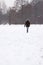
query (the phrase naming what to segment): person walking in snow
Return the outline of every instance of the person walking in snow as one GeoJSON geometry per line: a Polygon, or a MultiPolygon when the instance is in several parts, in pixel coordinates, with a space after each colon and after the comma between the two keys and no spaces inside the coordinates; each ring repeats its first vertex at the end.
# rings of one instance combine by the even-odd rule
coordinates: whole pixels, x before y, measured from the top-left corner
{"type": "Polygon", "coordinates": [[[27,29],[27,33],[28,33],[28,29],[30,26],[30,21],[28,19],[25,23],[25,25],[27,29]]]}

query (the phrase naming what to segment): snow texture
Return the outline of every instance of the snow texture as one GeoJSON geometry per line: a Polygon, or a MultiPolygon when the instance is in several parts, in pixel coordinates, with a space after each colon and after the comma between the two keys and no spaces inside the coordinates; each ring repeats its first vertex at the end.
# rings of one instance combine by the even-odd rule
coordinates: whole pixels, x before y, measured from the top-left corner
{"type": "Polygon", "coordinates": [[[0,25],[0,65],[43,65],[43,25],[30,25],[29,31],[30,32],[26,33],[26,27],[23,26],[25,25],[0,25]]]}

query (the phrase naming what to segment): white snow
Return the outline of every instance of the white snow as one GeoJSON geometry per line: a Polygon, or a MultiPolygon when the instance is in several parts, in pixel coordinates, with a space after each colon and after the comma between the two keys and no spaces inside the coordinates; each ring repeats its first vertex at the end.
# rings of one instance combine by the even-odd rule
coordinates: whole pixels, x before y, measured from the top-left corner
{"type": "Polygon", "coordinates": [[[0,65],[43,65],[43,25],[30,25],[29,32],[30,33],[26,33],[26,27],[23,26],[25,25],[0,25],[0,65]]]}

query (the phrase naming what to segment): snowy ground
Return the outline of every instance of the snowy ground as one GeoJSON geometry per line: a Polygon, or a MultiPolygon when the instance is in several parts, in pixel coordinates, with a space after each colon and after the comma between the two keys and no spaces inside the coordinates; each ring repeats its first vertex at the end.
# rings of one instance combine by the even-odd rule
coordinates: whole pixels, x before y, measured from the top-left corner
{"type": "Polygon", "coordinates": [[[43,65],[43,25],[31,25],[29,29],[29,33],[26,33],[26,27],[25,29],[24,25],[0,25],[0,65],[43,65]]]}

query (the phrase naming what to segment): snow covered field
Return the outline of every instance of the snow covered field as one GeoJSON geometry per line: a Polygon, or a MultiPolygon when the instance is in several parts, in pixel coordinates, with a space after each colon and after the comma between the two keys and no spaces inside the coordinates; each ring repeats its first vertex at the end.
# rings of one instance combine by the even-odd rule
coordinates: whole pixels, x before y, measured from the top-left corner
{"type": "Polygon", "coordinates": [[[25,29],[24,25],[0,25],[0,65],[43,65],[43,25],[31,25],[29,29],[29,33],[26,33],[26,27],[25,29]]]}

